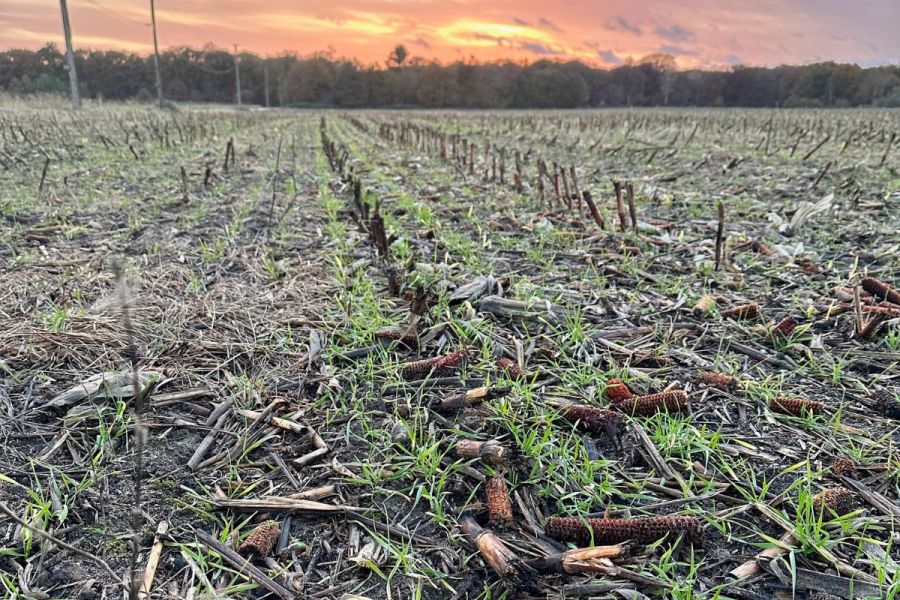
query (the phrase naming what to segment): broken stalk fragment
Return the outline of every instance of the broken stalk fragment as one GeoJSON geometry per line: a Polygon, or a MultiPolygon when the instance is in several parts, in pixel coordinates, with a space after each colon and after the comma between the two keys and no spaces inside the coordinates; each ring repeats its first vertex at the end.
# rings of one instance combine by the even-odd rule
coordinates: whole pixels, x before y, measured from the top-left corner
{"type": "Polygon", "coordinates": [[[498,465],[502,464],[511,456],[512,452],[498,441],[494,440],[483,441],[469,440],[460,440],[456,445],[456,455],[462,458],[477,458],[489,465],[498,465]]]}
{"type": "Polygon", "coordinates": [[[753,302],[747,304],[738,306],[722,311],[721,315],[726,318],[732,318],[738,320],[749,320],[757,318],[760,313],[760,308],[758,304],[753,302]]]}
{"type": "Polygon", "coordinates": [[[697,302],[692,309],[693,314],[698,315],[708,314],[715,306],[715,299],[709,295],[703,295],[697,302]]]}
{"type": "Polygon", "coordinates": [[[455,394],[442,400],[439,406],[439,410],[443,412],[450,412],[460,410],[468,406],[472,406],[485,401],[505,396],[512,390],[508,387],[484,386],[472,389],[459,394],[455,394]]]}
{"type": "Polygon", "coordinates": [[[501,577],[511,577],[517,575],[521,561],[496,535],[478,525],[473,517],[466,515],[461,518],[459,524],[460,530],[471,544],[477,549],[487,564],[501,577]]]}
{"type": "Polygon", "coordinates": [[[629,547],[626,543],[615,545],[597,546],[585,548],[577,548],[543,558],[526,561],[526,564],[538,572],[543,573],[573,574],[605,572],[609,567],[612,560],[624,557],[629,547]]]}

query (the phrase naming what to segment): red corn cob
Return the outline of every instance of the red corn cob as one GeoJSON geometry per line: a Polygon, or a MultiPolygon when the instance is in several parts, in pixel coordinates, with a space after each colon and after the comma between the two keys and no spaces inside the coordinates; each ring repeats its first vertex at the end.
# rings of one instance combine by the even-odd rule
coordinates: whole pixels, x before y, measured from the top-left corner
{"type": "Polygon", "coordinates": [[[769,246],[762,242],[758,240],[752,240],[748,245],[749,248],[755,252],[764,256],[770,257],[774,254],[773,250],[769,246]]]}
{"type": "Polygon", "coordinates": [[[618,379],[612,378],[607,381],[607,386],[605,389],[604,393],[607,400],[614,404],[632,398],[632,393],[624,382],[618,379]]]}
{"type": "Polygon", "coordinates": [[[813,501],[813,506],[817,513],[826,509],[834,512],[840,516],[852,511],[855,498],[854,493],[847,489],[842,487],[834,487],[822,491],[814,496],[813,501]]]}
{"type": "Polygon", "coordinates": [[[496,526],[508,526],[512,524],[513,519],[512,506],[508,488],[505,480],[501,477],[494,477],[487,480],[485,487],[486,504],[491,525],[496,526]]]}
{"type": "Polygon", "coordinates": [[[874,392],[871,397],[874,401],[874,407],[879,413],[887,417],[895,419],[900,419],[900,402],[890,390],[885,389],[874,392]]]}
{"type": "Polygon", "coordinates": [[[497,368],[502,371],[511,379],[517,379],[515,380],[523,379],[525,375],[523,370],[516,362],[504,357],[498,360],[496,363],[497,368]]]}
{"type": "Polygon", "coordinates": [[[406,380],[422,378],[432,372],[439,373],[458,366],[464,361],[467,356],[467,350],[459,350],[443,356],[425,359],[404,364],[401,369],[401,376],[406,380]]]}
{"type": "Polygon", "coordinates": [[[376,331],[374,335],[380,341],[385,342],[396,341],[407,347],[414,347],[417,342],[417,337],[414,331],[398,327],[388,327],[376,331]]]}
{"type": "Polygon", "coordinates": [[[777,413],[791,415],[800,417],[809,414],[819,414],[824,410],[824,405],[820,402],[799,398],[779,397],[772,399],[769,403],[769,407],[772,411],[777,413]]]}
{"type": "Polygon", "coordinates": [[[831,471],[838,476],[842,476],[846,474],[853,475],[856,470],[856,465],[852,460],[840,458],[834,461],[831,466],[831,471]]]}
{"type": "Polygon", "coordinates": [[[639,543],[651,543],[670,535],[674,537],[683,533],[688,542],[699,540],[701,532],[700,522],[696,517],[686,516],[665,516],[661,517],[643,517],[626,519],[604,518],[581,519],[570,517],[549,517],[545,524],[546,535],[561,541],[572,542],[582,545],[590,542],[592,535],[595,543],[609,544],[632,540],[639,543]]]}
{"type": "Polygon", "coordinates": [[[755,319],[760,313],[760,308],[758,304],[753,302],[722,311],[721,314],[723,317],[741,320],[746,320],[755,319]]]}
{"type": "Polygon", "coordinates": [[[697,383],[725,391],[734,391],[738,386],[738,380],[734,377],[730,375],[714,372],[705,371],[698,373],[695,380],[697,383]]]}
{"type": "Polygon", "coordinates": [[[622,422],[622,416],[617,412],[585,405],[571,405],[564,409],[563,415],[566,420],[572,423],[578,423],[581,428],[587,431],[595,433],[606,433],[610,427],[613,427],[622,422]]]}
{"type": "Polygon", "coordinates": [[[245,554],[253,553],[261,557],[265,557],[269,555],[274,547],[280,535],[280,525],[275,521],[266,521],[258,526],[238,547],[238,552],[245,554]]]}
{"type": "Polygon", "coordinates": [[[886,303],[882,303],[877,306],[861,306],[863,313],[872,314],[883,315],[889,318],[900,318],[900,306],[886,305],[886,303]]]}
{"type": "Polygon", "coordinates": [[[671,390],[643,396],[638,396],[615,404],[616,408],[628,414],[640,416],[646,416],[654,414],[658,412],[665,412],[676,413],[686,409],[688,405],[688,398],[686,393],[682,390],[671,390]]]}
{"type": "Polygon", "coordinates": [[[873,277],[867,277],[862,279],[861,284],[862,288],[874,296],[882,300],[886,300],[894,304],[900,305],[900,292],[896,291],[890,286],[873,277]]]}
{"type": "Polygon", "coordinates": [[[777,324],[773,328],[769,335],[769,339],[784,339],[789,338],[796,328],[798,324],[797,320],[793,316],[788,316],[777,324]]]}

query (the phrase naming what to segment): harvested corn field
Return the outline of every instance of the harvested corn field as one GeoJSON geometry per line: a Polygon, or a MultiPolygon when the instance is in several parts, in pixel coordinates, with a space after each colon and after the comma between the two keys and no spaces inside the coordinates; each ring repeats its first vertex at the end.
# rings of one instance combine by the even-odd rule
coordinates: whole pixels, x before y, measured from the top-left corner
{"type": "Polygon", "coordinates": [[[186,109],[173,113],[118,105],[75,113],[8,105],[0,114],[0,259],[4,263],[0,303],[0,589],[11,598],[118,597],[132,589],[149,598],[730,598],[899,598],[900,250],[900,113],[893,111],[612,110],[587,112],[242,111],[186,109]]]}

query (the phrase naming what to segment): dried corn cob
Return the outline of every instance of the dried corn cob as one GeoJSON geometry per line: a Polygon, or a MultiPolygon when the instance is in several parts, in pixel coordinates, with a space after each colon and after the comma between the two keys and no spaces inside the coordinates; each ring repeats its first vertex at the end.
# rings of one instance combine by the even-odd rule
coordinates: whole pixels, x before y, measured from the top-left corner
{"type": "Polygon", "coordinates": [[[738,380],[733,376],[726,374],[708,371],[700,371],[695,378],[696,383],[725,391],[734,391],[738,386],[738,380]]]}
{"type": "Polygon", "coordinates": [[[814,496],[813,501],[813,506],[816,512],[820,512],[826,509],[839,515],[843,515],[852,511],[855,498],[854,493],[847,489],[842,487],[834,487],[822,491],[814,496]]]}
{"type": "Polygon", "coordinates": [[[613,403],[615,403],[632,398],[632,393],[625,383],[618,379],[612,378],[607,381],[607,385],[604,392],[606,399],[613,403]]]}
{"type": "Polygon", "coordinates": [[[502,371],[511,379],[524,379],[525,375],[523,370],[516,362],[504,357],[498,360],[496,364],[497,368],[502,371]]]}
{"type": "Polygon", "coordinates": [[[571,405],[564,408],[563,415],[566,420],[572,423],[577,423],[584,430],[595,433],[606,433],[622,422],[622,417],[619,413],[612,411],[595,407],[583,405],[571,405]]]}
{"type": "Polygon", "coordinates": [[[758,304],[753,302],[747,304],[734,307],[721,312],[722,317],[733,318],[739,320],[748,320],[757,318],[760,313],[760,308],[758,304]]]}
{"type": "Polygon", "coordinates": [[[660,412],[667,412],[674,413],[684,411],[688,406],[688,395],[682,390],[671,390],[643,396],[639,396],[614,404],[616,408],[630,415],[643,416],[648,416],[660,412]]]}
{"type": "Polygon", "coordinates": [[[836,476],[853,475],[856,470],[856,465],[852,460],[840,458],[834,461],[831,466],[831,470],[836,476]]]}
{"type": "Polygon", "coordinates": [[[867,277],[862,279],[861,284],[862,288],[877,298],[882,300],[886,300],[893,304],[900,305],[900,292],[896,291],[890,286],[873,277],[867,277]]]}
{"type": "Polygon", "coordinates": [[[606,518],[586,519],[567,517],[551,517],[546,521],[545,530],[548,536],[562,541],[588,544],[593,536],[594,543],[616,543],[631,540],[640,543],[651,543],[670,535],[675,536],[683,534],[689,542],[699,540],[701,531],[700,522],[696,517],[686,516],[665,516],[661,517],[644,517],[625,519],[606,518]]]}
{"type": "Polygon", "coordinates": [[[404,346],[411,348],[417,346],[417,336],[414,330],[406,329],[398,327],[389,327],[378,330],[374,334],[377,340],[385,343],[395,341],[404,346]]]}
{"type": "Polygon", "coordinates": [[[769,407],[772,411],[777,413],[791,415],[800,417],[810,414],[819,414],[823,411],[824,407],[822,403],[802,398],[779,397],[772,399],[769,403],[769,407]]]}
{"type": "Polygon", "coordinates": [[[490,524],[493,526],[508,526],[512,524],[513,519],[512,506],[508,488],[505,480],[501,477],[494,477],[487,480],[485,487],[486,502],[490,524]]]}
{"type": "Polygon", "coordinates": [[[768,337],[773,340],[789,338],[796,328],[799,322],[792,316],[788,316],[773,327],[768,337]]]}
{"type": "Polygon", "coordinates": [[[269,555],[274,547],[280,535],[280,525],[275,521],[270,520],[259,525],[238,547],[238,552],[244,554],[255,554],[260,557],[265,557],[269,555]]]}
{"type": "Polygon", "coordinates": [[[442,356],[419,360],[404,364],[401,369],[401,375],[405,380],[419,379],[433,372],[440,373],[452,368],[459,366],[464,361],[467,356],[467,351],[463,349],[442,356]]]}
{"type": "Polygon", "coordinates": [[[874,408],[881,414],[887,417],[895,419],[900,419],[900,401],[890,390],[885,389],[874,392],[871,396],[874,401],[874,408]]]}
{"type": "Polygon", "coordinates": [[[748,247],[753,251],[761,255],[765,256],[770,257],[774,255],[774,251],[770,247],[764,243],[758,240],[753,240],[748,243],[748,247]]]}

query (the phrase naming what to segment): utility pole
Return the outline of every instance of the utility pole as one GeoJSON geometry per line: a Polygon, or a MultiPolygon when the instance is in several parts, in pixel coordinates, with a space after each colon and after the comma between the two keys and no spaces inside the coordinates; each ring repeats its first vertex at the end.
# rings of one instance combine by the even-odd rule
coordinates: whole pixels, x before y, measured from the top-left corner
{"type": "Polygon", "coordinates": [[[265,101],[265,105],[268,109],[270,106],[269,85],[268,66],[267,59],[263,59],[264,73],[264,87],[265,101]]]}
{"type": "Polygon", "coordinates": [[[155,84],[157,95],[158,104],[161,109],[163,106],[163,90],[160,69],[160,63],[156,20],[155,13],[155,0],[150,0],[150,1],[153,41],[154,47],[154,58],[155,80],[155,84]]]}
{"type": "Polygon", "coordinates": [[[60,0],[60,4],[67,52],[66,54],[71,93],[71,99],[74,109],[79,109],[81,105],[74,55],[68,9],[66,0],[60,0]]]}
{"type": "Polygon", "coordinates": [[[236,99],[238,107],[242,106],[242,99],[240,77],[239,63],[238,48],[237,44],[234,44],[234,63],[235,69],[236,91],[236,99]]]}

